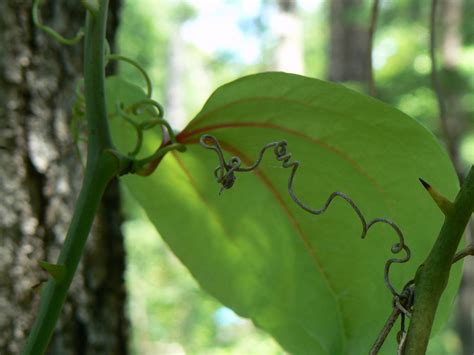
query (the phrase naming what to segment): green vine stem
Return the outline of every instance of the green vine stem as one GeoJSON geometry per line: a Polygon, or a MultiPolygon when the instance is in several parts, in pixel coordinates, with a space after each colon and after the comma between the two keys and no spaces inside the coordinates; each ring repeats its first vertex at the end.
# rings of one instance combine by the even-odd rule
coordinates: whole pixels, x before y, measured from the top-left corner
{"type": "Polygon", "coordinates": [[[82,28],[79,29],[77,33],[74,37],[69,39],[64,37],[50,27],[45,25],[40,22],[38,14],[39,2],[41,0],[34,0],[32,10],[32,17],[34,25],[57,40],[60,43],[66,45],[74,45],[78,43],[84,36],[84,32],[82,28]]]}
{"type": "Polygon", "coordinates": [[[51,337],[71,283],[81,257],[92,223],[104,191],[110,180],[119,173],[120,166],[118,157],[114,154],[107,122],[104,82],[104,47],[108,0],[101,0],[96,14],[87,11],[85,38],[84,76],[86,111],[86,116],[89,130],[88,145],[88,154],[84,182],[76,204],[72,220],[64,243],[57,264],[64,266],[64,276],[58,280],[50,277],[42,292],[41,297],[39,312],[22,353],[35,355],[44,353],[51,337]]]}
{"type": "Polygon", "coordinates": [[[405,355],[416,355],[425,354],[437,308],[440,298],[447,284],[452,263],[457,249],[465,229],[474,210],[474,165],[470,171],[453,204],[452,208],[446,213],[446,217],[438,238],[435,243],[422,267],[417,274],[415,279],[416,291],[414,309],[409,328],[405,347],[403,353],[405,355]]]}

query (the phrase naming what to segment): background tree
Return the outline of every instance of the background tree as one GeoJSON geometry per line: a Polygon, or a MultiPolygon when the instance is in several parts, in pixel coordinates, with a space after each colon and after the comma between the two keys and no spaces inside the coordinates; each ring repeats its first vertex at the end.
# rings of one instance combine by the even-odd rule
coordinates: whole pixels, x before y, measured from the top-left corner
{"type": "MultiPolygon", "coordinates": [[[[55,261],[65,236],[82,177],[81,163],[76,152],[70,127],[71,112],[77,80],[81,77],[82,63],[82,46],[65,47],[57,43],[34,26],[31,19],[32,0],[18,1],[8,0],[0,2],[0,40],[2,47],[0,54],[0,160],[2,167],[0,174],[0,309],[0,354],[17,354],[23,345],[36,313],[38,294],[33,287],[38,284],[47,276],[37,263],[42,260],[55,261]]],[[[77,274],[49,349],[49,354],[127,354],[127,320],[125,316],[124,263],[123,239],[120,230],[121,219],[118,186],[115,181],[109,187],[96,220],[80,269],[77,274]]],[[[49,0],[41,7],[41,16],[44,22],[66,35],[73,35],[73,31],[83,25],[84,11],[80,2],[72,0],[62,1],[49,0]]],[[[109,24],[109,42],[113,48],[115,31],[118,24],[119,1],[112,2],[109,24]]]]}
{"type": "MultiPolygon", "coordinates": [[[[440,125],[448,151],[461,179],[464,177],[466,168],[461,156],[461,143],[466,137],[469,132],[468,114],[462,104],[463,95],[469,90],[469,86],[459,69],[463,41],[462,34],[462,20],[463,4],[462,0],[441,1],[435,20],[437,31],[441,36],[438,46],[442,62],[440,70],[442,80],[439,84],[440,125]]],[[[463,355],[469,355],[474,353],[474,327],[471,313],[474,306],[474,262],[470,259],[465,260],[464,273],[458,297],[456,317],[456,328],[461,339],[463,355]]],[[[474,226],[472,221],[466,237],[467,243],[473,243],[474,226]]]]}
{"type": "Polygon", "coordinates": [[[328,77],[330,81],[343,82],[348,82],[352,81],[366,83],[369,77],[367,59],[367,53],[369,44],[368,29],[368,14],[364,10],[364,1],[360,0],[335,0],[330,2],[330,33],[329,50],[330,56],[328,77]]]}
{"type": "Polygon", "coordinates": [[[304,50],[303,35],[302,20],[298,11],[297,2],[293,0],[279,0],[274,29],[276,40],[276,47],[274,51],[274,70],[289,72],[300,74],[304,74],[304,50]]]}

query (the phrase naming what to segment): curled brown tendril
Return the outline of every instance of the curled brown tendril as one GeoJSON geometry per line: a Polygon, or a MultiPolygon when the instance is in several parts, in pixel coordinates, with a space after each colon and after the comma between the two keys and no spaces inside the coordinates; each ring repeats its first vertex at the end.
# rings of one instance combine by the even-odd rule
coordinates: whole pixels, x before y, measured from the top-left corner
{"type": "Polygon", "coordinates": [[[257,168],[262,161],[265,151],[272,148],[277,160],[282,162],[282,167],[291,169],[287,186],[288,192],[293,201],[300,207],[307,212],[316,215],[323,214],[328,208],[333,200],[338,197],[346,201],[352,208],[360,219],[362,226],[362,231],[361,238],[365,238],[370,228],[376,224],[381,223],[387,224],[394,230],[398,237],[399,241],[392,246],[391,252],[397,254],[403,250],[406,252],[404,258],[391,258],[386,262],[384,272],[384,280],[387,287],[394,297],[400,298],[402,295],[397,292],[390,281],[389,274],[392,263],[406,263],[411,257],[411,252],[409,248],[405,243],[403,233],[397,224],[390,220],[385,218],[377,218],[367,221],[360,209],[350,197],[343,193],[338,191],[331,193],[322,208],[318,209],[314,209],[306,205],[298,198],[293,190],[293,182],[296,171],[299,166],[299,161],[291,161],[292,155],[287,150],[287,142],[283,141],[268,143],[261,150],[255,162],[249,166],[242,166],[242,161],[238,156],[232,156],[227,163],[224,157],[223,150],[217,139],[211,135],[202,135],[200,138],[200,145],[216,152],[219,160],[219,166],[214,170],[214,174],[218,183],[222,185],[220,193],[225,189],[230,189],[234,184],[236,179],[235,172],[249,172],[257,168]]]}

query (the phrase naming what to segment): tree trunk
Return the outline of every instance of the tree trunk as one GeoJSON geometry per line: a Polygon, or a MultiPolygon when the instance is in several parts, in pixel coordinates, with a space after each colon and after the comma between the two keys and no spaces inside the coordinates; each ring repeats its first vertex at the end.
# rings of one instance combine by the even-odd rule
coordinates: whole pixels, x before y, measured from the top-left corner
{"type": "Polygon", "coordinates": [[[440,50],[442,59],[442,65],[440,69],[441,77],[441,90],[443,97],[446,114],[445,120],[444,133],[445,142],[449,153],[457,171],[460,176],[467,172],[467,168],[461,160],[460,151],[460,144],[463,137],[466,132],[467,124],[467,115],[462,108],[461,98],[465,94],[462,82],[464,79],[457,68],[461,52],[461,35],[460,30],[462,15],[462,0],[441,1],[440,11],[437,11],[438,17],[441,21],[440,27],[442,30],[437,31],[441,36],[440,50]]]}
{"type": "MultiPolygon", "coordinates": [[[[446,81],[443,86],[443,90],[446,110],[446,122],[444,135],[449,152],[461,179],[466,169],[460,153],[460,143],[467,130],[467,116],[462,107],[461,99],[465,92],[451,88],[456,88],[461,85],[454,85],[452,81],[446,81]]],[[[462,76],[457,74],[461,48],[461,35],[460,31],[462,19],[462,0],[441,1],[442,8],[438,13],[442,22],[442,31],[437,32],[442,34],[441,51],[443,62],[443,71],[455,79],[462,76]]],[[[474,306],[474,259],[468,256],[464,262],[464,273],[457,301],[456,312],[456,329],[461,339],[463,355],[474,355],[474,328],[472,316],[472,310],[474,306]]],[[[467,244],[473,243],[474,225],[471,221],[467,236],[467,244]]]]}
{"type": "MultiPolygon", "coordinates": [[[[82,69],[82,48],[80,44],[73,47],[64,47],[33,26],[31,18],[31,0],[2,0],[0,4],[0,42],[3,46],[0,55],[0,212],[0,354],[16,354],[20,352],[37,312],[39,293],[33,288],[48,276],[37,264],[42,260],[55,262],[66,233],[82,178],[81,164],[76,154],[69,127],[75,86],[82,69]]],[[[117,182],[109,187],[98,215],[79,270],[75,278],[60,320],[48,350],[48,354],[125,354],[127,350],[126,342],[127,322],[124,312],[125,307],[123,239],[120,230],[119,196],[117,182]]],[[[78,0],[49,0],[41,8],[42,21],[67,36],[74,35],[74,31],[83,25],[84,11],[78,0]]],[[[109,42],[113,43],[113,36],[117,22],[118,1],[113,1],[109,42]]]]}
{"type": "Polygon", "coordinates": [[[367,57],[369,43],[368,28],[368,23],[369,15],[360,16],[363,10],[363,0],[332,0],[330,3],[330,53],[329,80],[340,82],[354,81],[366,83],[369,76],[367,57]]]}

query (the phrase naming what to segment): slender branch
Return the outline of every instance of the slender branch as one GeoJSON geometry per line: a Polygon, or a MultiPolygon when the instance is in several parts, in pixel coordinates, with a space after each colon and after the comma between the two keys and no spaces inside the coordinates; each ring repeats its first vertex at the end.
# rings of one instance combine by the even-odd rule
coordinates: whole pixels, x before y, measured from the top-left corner
{"type": "Polygon", "coordinates": [[[403,354],[406,355],[417,355],[425,353],[428,343],[439,300],[447,284],[453,259],[464,231],[474,210],[474,165],[470,171],[453,204],[452,208],[447,214],[443,226],[435,243],[422,268],[417,274],[415,281],[416,289],[416,295],[413,314],[408,332],[406,345],[403,354]]]}
{"type": "Polygon", "coordinates": [[[117,157],[111,153],[112,146],[107,123],[104,82],[104,47],[108,0],[101,0],[98,12],[94,14],[88,12],[86,22],[84,73],[86,110],[89,131],[88,148],[88,156],[84,180],[64,244],[61,251],[57,264],[64,266],[64,276],[57,280],[51,277],[42,291],[39,312],[22,353],[34,355],[44,353],[51,337],[71,283],[79,262],[95,215],[100,203],[104,191],[110,179],[118,173],[119,166],[117,157]]]}
{"type": "Polygon", "coordinates": [[[368,43],[369,41],[367,57],[368,65],[368,89],[369,95],[376,97],[376,90],[374,78],[373,62],[372,58],[373,54],[373,45],[376,27],[378,14],[379,10],[379,0],[374,0],[373,3],[371,13],[371,18],[369,30],[368,35],[368,43]]]}
{"type": "Polygon", "coordinates": [[[379,334],[377,338],[369,352],[369,355],[377,355],[382,347],[386,339],[396,322],[401,313],[399,309],[394,307],[382,330],[379,334]]]}
{"type": "Polygon", "coordinates": [[[468,256],[474,256],[474,244],[472,244],[470,245],[456,254],[453,259],[453,264],[459,261],[468,256]]]}

